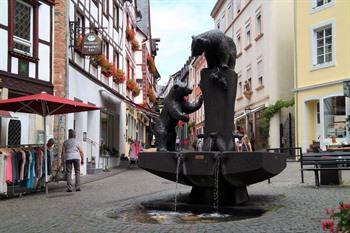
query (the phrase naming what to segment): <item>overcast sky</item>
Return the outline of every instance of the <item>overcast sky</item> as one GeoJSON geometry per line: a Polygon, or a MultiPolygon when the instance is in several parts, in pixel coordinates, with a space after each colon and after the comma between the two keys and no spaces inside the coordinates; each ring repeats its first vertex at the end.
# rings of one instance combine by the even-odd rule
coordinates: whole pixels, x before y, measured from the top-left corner
{"type": "Polygon", "coordinates": [[[214,22],[210,15],[210,13],[216,2],[216,0],[151,0],[151,14],[152,36],[154,38],[160,38],[159,50],[155,60],[157,68],[161,75],[160,85],[166,84],[170,75],[173,74],[182,68],[190,55],[191,40],[191,36],[195,35],[214,28],[214,22]]]}

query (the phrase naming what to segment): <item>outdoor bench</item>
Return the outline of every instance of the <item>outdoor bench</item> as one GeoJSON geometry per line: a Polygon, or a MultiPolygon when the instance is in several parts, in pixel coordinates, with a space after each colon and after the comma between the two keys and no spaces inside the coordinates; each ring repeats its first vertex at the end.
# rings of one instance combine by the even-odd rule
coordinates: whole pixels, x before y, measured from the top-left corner
{"type": "Polygon", "coordinates": [[[301,156],[300,160],[302,176],[304,171],[313,171],[315,176],[315,183],[316,187],[320,187],[320,183],[319,172],[326,171],[331,171],[350,170],[350,153],[340,152],[330,152],[332,153],[326,152],[328,153],[311,153],[301,156]]]}

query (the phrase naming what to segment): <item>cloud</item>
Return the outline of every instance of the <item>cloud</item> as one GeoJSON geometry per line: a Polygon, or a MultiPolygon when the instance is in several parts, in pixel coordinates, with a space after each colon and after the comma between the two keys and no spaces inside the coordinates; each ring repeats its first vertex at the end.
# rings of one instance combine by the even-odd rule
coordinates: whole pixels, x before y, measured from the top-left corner
{"type": "Polygon", "coordinates": [[[159,49],[156,59],[156,65],[162,77],[160,84],[165,84],[171,74],[173,74],[182,68],[190,54],[191,36],[195,35],[214,28],[214,22],[210,15],[210,13],[215,4],[216,0],[151,0],[151,16],[152,38],[160,38],[159,49]]]}

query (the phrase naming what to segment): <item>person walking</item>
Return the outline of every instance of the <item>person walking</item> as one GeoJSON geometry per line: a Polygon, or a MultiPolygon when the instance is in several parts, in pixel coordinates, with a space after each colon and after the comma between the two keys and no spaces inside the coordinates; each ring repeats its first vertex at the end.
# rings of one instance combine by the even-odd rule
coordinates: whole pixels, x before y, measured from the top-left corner
{"type": "Polygon", "coordinates": [[[80,164],[83,165],[84,163],[84,154],[79,141],[76,138],[76,132],[72,129],[70,129],[68,133],[68,140],[65,140],[63,144],[62,153],[61,155],[62,163],[66,162],[65,163],[66,170],[67,176],[67,192],[72,192],[72,180],[71,176],[72,172],[72,166],[74,166],[75,176],[75,190],[77,191],[81,191],[80,184],[80,164]]]}
{"type": "Polygon", "coordinates": [[[247,135],[244,135],[243,139],[242,137],[242,141],[241,148],[242,152],[252,152],[252,148],[251,144],[247,135]]]}

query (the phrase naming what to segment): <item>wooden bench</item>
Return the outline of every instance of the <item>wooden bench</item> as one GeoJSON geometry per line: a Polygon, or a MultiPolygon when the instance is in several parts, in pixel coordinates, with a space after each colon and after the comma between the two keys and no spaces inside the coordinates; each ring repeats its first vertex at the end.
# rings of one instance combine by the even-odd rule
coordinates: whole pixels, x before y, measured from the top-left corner
{"type": "Polygon", "coordinates": [[[350,170],[350,153],[344,152],[324,152],[320,153],[309,153],[302,156],[301,156],[300,160],[301,168],[301,174],[303,178],[303,172],[306,171],[313,171],[315,176],[315,183],[316,187],[320,186],[319,172],[322,171],[329,171],[350,170]],[[325,165],[329,165],[332,167],[321,167],[325,165]]]}

